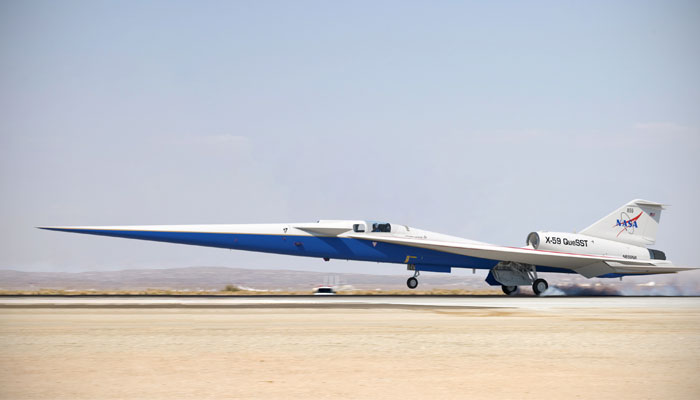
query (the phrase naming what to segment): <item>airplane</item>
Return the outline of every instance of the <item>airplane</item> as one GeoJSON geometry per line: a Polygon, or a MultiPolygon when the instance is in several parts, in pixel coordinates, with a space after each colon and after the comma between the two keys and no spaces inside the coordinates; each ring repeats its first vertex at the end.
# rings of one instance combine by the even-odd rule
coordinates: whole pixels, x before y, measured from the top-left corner
{"type": "Polygon", "coordinates": [[[349,220],[320,220],[314,223],[179,225],[38,227],[39,229],[231,249],[320,258],[327,262],[332,259],[353,260],[403,264],[414,274],[406,280],[408,288],[416,289],[420,272],[450,273],[452,268],[489,269],[486,281],[489,285],[500,286],[506,295],[513,295],[519,292],[519,286],[531,286],[535,295],[542,295],[549,287],[547,280],[538,276],[538,272],[573,273],[589,278],[615,278],[632,275],[668,274],[697,268],[675,266],[667,260],[665,252],[645,247],[655,243],[661,212],[665,207],[660,203],[637,199],[627,203],[578,233],[539,231],[528,233],[525,247],[500,246],[381,221],[349,220]]]}

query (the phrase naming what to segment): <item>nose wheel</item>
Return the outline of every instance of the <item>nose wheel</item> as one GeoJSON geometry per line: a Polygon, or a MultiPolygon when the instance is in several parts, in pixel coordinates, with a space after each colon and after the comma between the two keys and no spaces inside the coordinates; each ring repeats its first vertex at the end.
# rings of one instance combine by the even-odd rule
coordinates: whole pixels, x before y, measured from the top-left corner
{"type": "Polygon", "coordinates": [[[409,277],[407,281],[407,285],[409,289],[415,289],[418,285],[418,280],[414,277],[409,277]]]}
{"type": "Polygon", "coordinates": [[[419,271],[416,270],[413,277],[408,278],[407,283],[407,287],[410,289],[414,289],[418,286],[418,282],[417,278],[419,275],[419,271]]]}

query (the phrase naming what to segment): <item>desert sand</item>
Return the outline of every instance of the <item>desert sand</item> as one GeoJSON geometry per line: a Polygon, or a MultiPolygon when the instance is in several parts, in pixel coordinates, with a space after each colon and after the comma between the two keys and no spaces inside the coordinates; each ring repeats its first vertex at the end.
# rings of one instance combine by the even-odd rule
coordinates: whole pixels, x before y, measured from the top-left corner
{"type": "Polygon", "coordinates": [[[461,307],[343,307],[319,308],[312,305],[278,308],[273,304],[260,308],[99,308],[0,308],[0,397],[4,399],[307,399],[311,398],[420,399],[700,399],[700,300],[682,308],[667,304],[661,299],[656,307],[593,308],[560,306],[555,308],[461,307]]]}

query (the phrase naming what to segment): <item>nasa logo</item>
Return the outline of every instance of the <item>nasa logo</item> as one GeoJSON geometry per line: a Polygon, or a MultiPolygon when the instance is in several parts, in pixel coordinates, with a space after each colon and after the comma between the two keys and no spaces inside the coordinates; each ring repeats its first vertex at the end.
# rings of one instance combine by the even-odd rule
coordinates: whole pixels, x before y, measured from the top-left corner
{"type": "Polygon", "coordinates": [[[618,236],[625,231],[630,234],[634,234],[634,229],[638,227],[637,221],[644,212],[640,212],[635,218],[630,218],[629,214],[625,212],[622,212],[619,219],[616,220],[614,227],[623,227],[617,235],[618,236]]]}

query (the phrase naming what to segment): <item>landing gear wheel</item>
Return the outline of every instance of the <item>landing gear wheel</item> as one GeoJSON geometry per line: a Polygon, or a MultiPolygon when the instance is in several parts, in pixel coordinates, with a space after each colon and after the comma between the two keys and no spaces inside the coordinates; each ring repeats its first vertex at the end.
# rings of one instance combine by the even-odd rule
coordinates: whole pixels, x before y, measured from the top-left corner
{"type": "Polygon", "coordinates": [[[418,280],[414,277],[409,277],[407,281],[407,285],[409,289],[415,289],[418,285],[418,280]]]}
{"type": "Polygon", "coordinates": [[[535,280],[532,286],[534,293],[538,296],[542,295],[548,288],[548,284],[546,280],[542,279],[539,279],[535,280]]]}
{"type": "Polygon", "coordinates": [[[502,285],[502,291],[507,295],[513,295],[517,294],[518,290],[518,286],[510,286],[502,285]]]}

